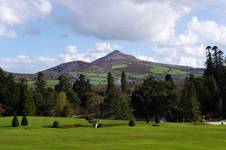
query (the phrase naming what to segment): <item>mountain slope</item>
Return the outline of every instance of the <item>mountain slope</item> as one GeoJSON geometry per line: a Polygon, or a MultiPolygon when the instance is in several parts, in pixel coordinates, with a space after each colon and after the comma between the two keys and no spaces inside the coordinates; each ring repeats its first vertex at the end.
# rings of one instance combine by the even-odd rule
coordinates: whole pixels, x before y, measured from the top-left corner
{"type": "Polygon", "coordinates": [[[110,63],[114,63],[115,61],[119,62],[120,61],[127,61],[125,62],[131,61],[129,62],[134,61],[141,61],[136,58],[136,57],[129,55],[123,53],[118,50],[116,50],[111,53],[92,62],[93,64],[97,64],[110,63]]]}
{"type": "Polygon", "coordinates": [[[189,74],[195,74],[197,75],[203,72],[203,68],[195,68],[184,66],[164,64],[151,62],[140,60],[133,56],[125,54],[117,50],[90,63],[81,61],[76,61],[62,64],[44,71],[43,72],[47,77],[51,77],[52,80],[58,75],[64,73],[72,76],[73,77],[77,77],[81,73],[85,74],[93,83],[101,83],[106,82],[106,78],[107,72],[112,72],[117,80],[120,78],[121,71],[126,71],[129,79],[132,80],[138,80],[142,79],[146,77],[151,73],[158,78],[164,78],[165,74],[170,74],[176,79],[183,79],[189,74]]]}
{"type": "MultiPolygon", "coordinates": [[[[138,82],[143,81],[143,79],[147,77],[151,74],[160,79],[164,79],[166,74],[171,74],[174,79],[178,81],[184,80],[188,74],[198,75],[201,76],[204,70],[203,68],[196,68],[185,66],[174,65],[168,64],[164,64],[146,61],[140,60],[133,56],[125,54],[117,50],[111,53],[92,62],[75,61],[61,64],[57,66],[48,69],[40,72],[44,73],[46,80],[56,83],[55,81],[58,79],[59,75],[64,74],[73,79],[77,78],[80,74],[84,74],[89,79],[92,84],[97,85],[102,85],[106,84],[107,78],[107,73],[110,72],[113,74],[117,82],[115,83],[120,83],[121,72],[126,71],[127,76],[130,82],[138,82]]],[[[36,80],[37,73],[33,74],[13,73],[17,79],[22,78],[27,78],[31,80],[36,80]]]]}
{"type": "Polygon", "coordinates": [[[64,63],[52,68],[48,69],[42,72],[45,72],[43,73],[48,72],[56,72],[61,73],[65,72],[65,73],[74,71],[78,71],[82,69],[83,68],[87,67],[90,63],[81,61],[74,61],[72,62],[64,63]]]}

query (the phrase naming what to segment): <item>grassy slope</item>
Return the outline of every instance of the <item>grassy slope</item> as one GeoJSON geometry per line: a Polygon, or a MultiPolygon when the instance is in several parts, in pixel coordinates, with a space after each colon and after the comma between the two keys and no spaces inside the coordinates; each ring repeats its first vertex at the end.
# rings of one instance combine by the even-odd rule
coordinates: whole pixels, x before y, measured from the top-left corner
{"type": "Polygon", "coordinates": [[[116,64],[118,65],[114,65],[110,68],[113,69],[121,69],[129,67],[126,65],[128,64],[116,64]]]}
{"type": "Polygon", "coordinates": [[[155,74],[169,74],[179,76],[183,76],[189,74],[188,72],[182,71],[178,69],[174,68],[172,68],[161,66],[154,66],[151,68],[151,72],[155,74]]]}
{"type": "MultiPolygon", "coordinates": [[[[55,149],[53,150],[68,149],[91,150],[129,150],[133,149],[142,150],[189,150],[193,149],[206,150],[224,150],[226,145],[226,126],[197,125],[185,124],[163,124],[159,127],[153,127],[140,122],[136,127],[129,127],[126,125],[98,129],[88,128],[55,129],[42,126],[51,125],[54,120],[58,120],[62,124],[87,124],[86,121],[79,119],[56,118],[42,117],[33,117],[29,118],[30,127],[23,127],[15,128],[9,127],[12,118],[6,117],[8,118],[0,118],[0,149],[15,150],[13,149],[22,150],[32,149],[34,150],[55,149]]],[[[121,121],[103,121],[103,124],[109,123],[120,124],[122,123],[127,124],[127,122],[121,121]]]]}

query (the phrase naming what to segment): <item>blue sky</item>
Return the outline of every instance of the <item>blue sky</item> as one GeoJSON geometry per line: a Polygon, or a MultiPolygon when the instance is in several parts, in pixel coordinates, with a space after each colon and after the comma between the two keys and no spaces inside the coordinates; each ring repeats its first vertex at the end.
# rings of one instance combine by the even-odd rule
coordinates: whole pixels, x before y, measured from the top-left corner
{"type": "Polygon", "coordinates": [[[15,72],[32,73],[52,67],[61,63],[78,60],[88,61],[92,61],[116,49],[135,56],[144,60],[197,67],[204,67],[205,49],[206,45],[217,45],[224,51],[226,43],[226,2],[223,0],[216,1],[212,0],[201,0],[197,2],[192,0],[107,0],[31,0],[18,0],[15,5],[15,0],[0,0],[0,67],[8,71],[15,72]]]}

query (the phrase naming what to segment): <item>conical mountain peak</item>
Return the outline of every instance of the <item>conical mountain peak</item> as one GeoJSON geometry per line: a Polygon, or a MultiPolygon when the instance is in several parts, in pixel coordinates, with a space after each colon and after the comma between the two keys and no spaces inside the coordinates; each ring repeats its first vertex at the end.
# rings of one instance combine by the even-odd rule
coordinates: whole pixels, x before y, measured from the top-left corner
{"type": "Polygon", "coordinates": [[[116,50],[107,55],[101,58],[100,58],[93,62],[94,63],[106,63],[114,61],[121,61],[119,60],[123,61],[121,60],[128,61],[135,61],[137,60],[134,56],[125,54],[118,50],[116,50]]]}

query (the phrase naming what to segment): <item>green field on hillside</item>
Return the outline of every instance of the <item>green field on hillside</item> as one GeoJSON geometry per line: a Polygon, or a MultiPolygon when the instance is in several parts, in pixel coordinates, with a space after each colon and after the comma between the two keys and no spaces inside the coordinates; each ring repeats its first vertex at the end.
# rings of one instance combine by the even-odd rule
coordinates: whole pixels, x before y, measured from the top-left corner
{"type": "Polygon", "coordinates": [[[12,117],[0,117],[0,149],[7,150],[45,150],[49,149],[56,150],[66,149],[79,150],[131,150],[135,149],[140,150],[209,150],[225,150],[226,144],[226,126],[202,125],[193,125],[189,123],[161,123],[159,127],[154,127],[143,122],[137,122],[136,127],[128,127],[127,121],[112,121],[102,120],[104,128],[95,129],[90,127],[90,125],[84,119],[70,118],[37,117],[28,117],[29,123],[29,127],[22,127],[14,128],[10,126],[11,124],[12,117]],[[57,129],[49,127],[54,122],[52,121],[57,120],[63,125],[82,125],[85,127],[69,128],[63,128],[57,129]]]}
{"type": "Polygon", "coordinates": [[[162,66],[153,66],[150,71],[152,72],[150,73],[157,74],[168,74],[180,76],[183,76],[188,74],[188,72],[183,71],[173,68],[166,67],[162,66]]]}
{"type": "MultiPolygon", "coordinates": [[[[46,80],[46,85],[49,87],[53,87],[58,84],[59,81],[57,80],[46,80]]],[[[30,86],[33,86],[35,82],[36,81],[29,80],[28,83],[30,86]]]]}
{"type": "Polygon", "coordinates": [[[112,65],[111,69],[121,69],[129,67],[126,65],[128,64],[118,64],[116,65],[112,65]]]}

